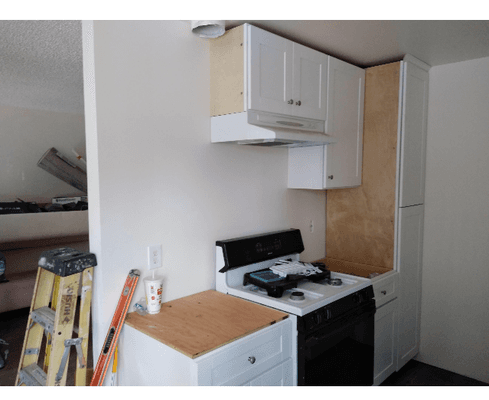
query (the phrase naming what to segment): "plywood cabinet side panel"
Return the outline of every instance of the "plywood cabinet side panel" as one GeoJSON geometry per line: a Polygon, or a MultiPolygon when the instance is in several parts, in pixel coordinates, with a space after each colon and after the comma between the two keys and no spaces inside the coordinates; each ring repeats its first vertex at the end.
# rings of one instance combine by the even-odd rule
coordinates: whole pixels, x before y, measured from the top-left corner
{"type": "Polygon", "coordinates": [[[326,241],[326,253],[329,258],[390,269],[394,267],[396,174],[400,71],[400,62],[370,68],[366,70],[362,185],[357,188],[328,191],[326,210],[327,218],[326,241]]]}
{"type": "Polygon", "coordinates": [[[209,41],[210,65],[210,116],[216,116],[245,111],[244,110],[244,24],[228,31],[221,37],[209,41]]]}

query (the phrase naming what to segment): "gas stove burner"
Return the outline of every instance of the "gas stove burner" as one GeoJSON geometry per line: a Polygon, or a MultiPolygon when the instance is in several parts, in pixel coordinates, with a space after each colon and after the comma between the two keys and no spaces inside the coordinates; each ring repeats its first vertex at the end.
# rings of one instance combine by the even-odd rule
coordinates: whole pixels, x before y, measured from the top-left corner
{"type": "Polygon", "coordinates": [[[296,301],[300,301],[305,300],[305,297],[303,292],[297,291],[295,291],[291,293],[290,298],[291,300],[296,301]]]}
{"type": "Polygon", "coordinates": [[[253,286],[250,288],[250,292],[251,291],[256,293],[267,294],[267,290],[264,288],[262,288],[257,286],[253,286]]]}
{"type": "Polygon", "coordinates": [[[342,280],[338,278],[333,278],[335,279],[330,279],[328,280],[328,284],[332,286],[341,286],[342,284],[342,280]]]}

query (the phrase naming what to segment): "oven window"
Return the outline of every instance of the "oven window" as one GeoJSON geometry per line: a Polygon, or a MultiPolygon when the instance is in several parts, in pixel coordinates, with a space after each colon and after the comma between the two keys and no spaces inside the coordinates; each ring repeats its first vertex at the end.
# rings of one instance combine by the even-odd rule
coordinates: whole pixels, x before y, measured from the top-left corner
{"type": "Polygon", "coordinates": [[[351,321],[343,321],[339,324],[335,324],[318,332],[303,337],[304,342],[299,344],[299,379],[303,385],[312,386],[373,385],[374,339],[374,315],[370,313],[351,321]]]}

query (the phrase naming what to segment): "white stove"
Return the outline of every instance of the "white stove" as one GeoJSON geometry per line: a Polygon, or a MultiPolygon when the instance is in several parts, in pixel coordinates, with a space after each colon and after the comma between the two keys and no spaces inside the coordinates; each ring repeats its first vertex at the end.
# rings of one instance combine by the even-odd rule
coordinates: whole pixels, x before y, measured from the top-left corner
{"type": "Polygon", "coordinates": [[[218,291],[286,312],[293,323],[292,359],[294,384],[308,386],[373,385],[374,348],[374,325],[375,303],[373,289],[369,279],[329,271],[324,264],[314,263],[310,266],[299,260],[299,255],[304,249],[301,234],[297,228],[283,231],[226,240],[216,242],[216,287],[218,291]],[[282,276],[281,265],[285,268],[299,268],[286,276],[282,276]],[[307,271],[299,271],[304,263],[307,271]]]}
{"type": "Polygon", "coordinates": [[[221,292],[229,294],[299,316],[303,316],[372,284],[369,279],[334,272],[330,273],[329,279],[323,279],[316,282],[311,282],[306,279],[298,281],[296,287],[286,288],[280,297],[271,297],[265,289],[249,283],[244,284],[244,275],[272,267],[278,261],[284,259],[299,261],[299,253],[304,250],[299,230],[288,230],[266,234],[216,242],[216,289],[221,292]],[[341,284],[337,286],[330,284],[329,282],[340,278],[341,284]],[[275,255],[279,256],[270,259],[262,260],[275,255]],[[246,259],[252,262],[246,265],[246,259]],[[298,292],[303,294],[294,295],[298,292]]]}

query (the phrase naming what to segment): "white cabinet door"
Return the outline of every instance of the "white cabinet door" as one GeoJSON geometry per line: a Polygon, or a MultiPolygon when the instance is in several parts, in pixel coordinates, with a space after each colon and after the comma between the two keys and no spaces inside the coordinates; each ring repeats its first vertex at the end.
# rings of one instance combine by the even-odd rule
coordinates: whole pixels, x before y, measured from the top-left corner
{"type": "Polygon", "coordinates": [[[257,110],[288,115],[291,115],[293,109],[298,106],[289,103],[293,99],[292,94],[293,43],[283,38],[260,29],[253,26],[248,26],[248,52],[247,56],[248,70],[248,109],[252,109],[257,110]]]}
{"type": "Polygon", "coordinates": [[[293,367],[291,357],[288,360],[264,373],[257,378],[252,380],[246,385],[255,386],[292,386],[292,373],[293,367]]]}
{"type": "Polygon", "coordinates": [[[329,56],[296,43],[293,43],[293,102],[292,115],[326,121],[328,84],[327,80],[328,74],[328,66],[329,56]]]}
{"type": "Polygon", "coordinates": [[[428,89],[429,75],[427,71],[412,63],[404,61],[403,64],[404,73],[403,92],[403,102],[401,134],[400,191],[400,207],[404,207],[424,203],[426,144],[428,89]]]}
{"type": "Polygon", "coordinates": [[[331,57],[330,58],[328,85],[328,118],[326,124],[326,132],[337,138],[338,142],[327,146],[326,151],[325,189],[361,186],[363,150],[363,124],[365,80],[365,70],[331,57]]]}
{"type": "Polygon", "coordinates": [[[401,368],[412,358],[418,353],[419,349],[421,305],[421,278],[424,210],[424,205],[419,205],[399,209],[398,248],[398,264],[397,269],[399,273],[399,337],[397,371],[401,368]]]}
{"type": "Polygon", "coordinates": [[[383,382],[386,378],[396,371],[397,361],[397,339],[398,317],[398,299],[394,300],[377,309],[375,316],[375,339],[374,362],[374,385],[378,385],[383,382]]]}

